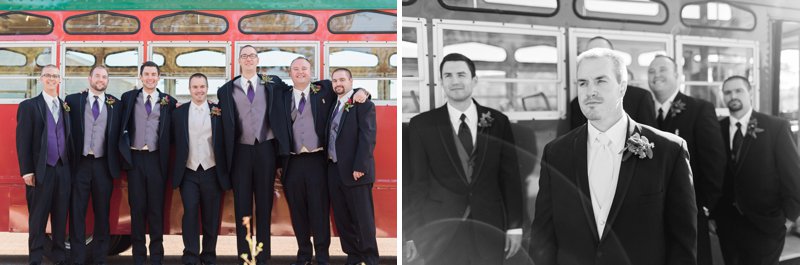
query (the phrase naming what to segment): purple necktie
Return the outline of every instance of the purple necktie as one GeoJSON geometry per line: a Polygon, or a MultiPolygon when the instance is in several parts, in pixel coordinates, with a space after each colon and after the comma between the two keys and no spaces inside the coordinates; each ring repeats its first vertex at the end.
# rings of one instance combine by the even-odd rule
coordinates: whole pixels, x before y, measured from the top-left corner
{"type": "Polygon", "coordinates": [[[94,102],[92,105],[92,113],[95,120],[97,119],[100,113],[98,101],[98,96],[94,96],[94,102]]]}
{"type": "Polygon", "coordinates": [[[253,86],[251,82],[249,81],[248,80],[248,85],[247,96],[251,104],[253,102],[255,94],[253,86]]]}
{"type": "Polygon", "coordinates": [[[149,94],[145,103],[145,109],[148,115],[150,115],[152,110],[151,101],[151,97],[149,94]]]}
{"type": "Polygon", "coordinates": [[[304,107],[306,102],[303,91],[302,93],[301,91],[301,100],[299,102],[298,107],[298,111],[301,115],[303,113],[304,107]]]}

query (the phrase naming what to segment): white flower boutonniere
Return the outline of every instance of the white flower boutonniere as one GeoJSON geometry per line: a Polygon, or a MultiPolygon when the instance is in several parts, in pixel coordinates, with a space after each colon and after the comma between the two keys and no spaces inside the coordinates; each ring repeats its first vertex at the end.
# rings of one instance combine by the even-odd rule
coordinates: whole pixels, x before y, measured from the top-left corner
{"type": "Polygon", "coordinates": [[[623,156],[622,161],[626,161],[629,157],[633,155],[637,155],[640,159],[644,159],[646,157],[652,160],[653,154],[654,143],[649,142],[649,140],[644,136],[640,136],[639,133],[635,133],[627,139],[625,148],[620,152],[625,152],[623,156]]]}
{"type": "Polygon", "coordinates": [[[263,74],[259,74],[260,76],[260,83],[265,86],[269,83],[275,83],[272,80],[272,76],[270,75],[263,74]]]}
{"type": "Polygon", "coordinates": [[[484,112],[486,113],[482,113],[480,118],[479,119],[478,123],[478,127],[487,128],[491,126],[494,119],[491,115],[491,112],[489,111],[484,112]]]}
{"type": "Polygon", "coordinates": [[[757,133],[765,132],[763,128],[758,128],[758,123],[757,119],[753,118],[751,118],[748,123],[748,126],[746,134],[747,135],[751,136],[753,139],[757,139],[757,133]]]}

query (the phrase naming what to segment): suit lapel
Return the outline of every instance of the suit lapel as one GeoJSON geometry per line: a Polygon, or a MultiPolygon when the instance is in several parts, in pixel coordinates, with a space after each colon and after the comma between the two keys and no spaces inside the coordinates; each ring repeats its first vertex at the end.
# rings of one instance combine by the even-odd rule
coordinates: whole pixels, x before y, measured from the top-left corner
{"type": "MultiPolygon", "coordinates": [[[[318,106],[317,105],[318,97],[320,96],[316,95],[319,93],[314,93],[312,87],[309,87],[309,92],[308,90],[310,101],[311,111],[314,123],[316,130],[317,113],[318,106]]],[[[313,82],[310,86],[314,86],[313,82]]]]}
{"type": "MultiPolygon", "coordinates": [[[[737,155],[737,161],[735,162],[736,166],[735,171],[735,175],[739,175],[738,174],[742,166],[742,161],[747,155],[752,142],[756,140],[747,132],[747,128],[745,128],[745,136],[743,137],[743,141],[741,149],[737,155]]],[[[755,111],[753,111],[750,118],[752,120],[758,120],[758,118],[755,111]]],[[[747,127],[751,126],[749,122],[747,127]]]]}
{"type": "Polygon", "coordinates": [[[578,128],[579,131],[573,139],[573,143],[572,150],[576,150],[577,157],[571,161],[574,174],[574,178],[578,188],[576,190],[579,201],[580,200],[587,223],[590,228],[595,242],[599,242],[599,238],[594,216],[591,200],[591,195],[588,182],[587,149],[588,122],[578,128]]]}
{"type": "MultiPolygon", "coordinates": [[[[337,129],[337,135],[339,135],[345,122],[349,112],[348,108],[346,108],[346,103],[344,103],[344,106],[342,106],[340,111],[341,115],[339,123],[339,127],[337,129]]],[[[355,95],[355,91],[354,93],[350,95],[350,98],[345,102],[353,102],[351,98],[355,95]]],[[[353,105],[351,108],[356,106],[353,105]]]]}
{"type": "Polygon", "coordinates": [[[437,110],[437,115],[436,120],[442,121],[437,127],[441,140],[444,146],[445,152],[451,164],[452,168],[454,168],[459,175],[459,178],[467,185],[467,181],[466,174],[460,162],[455,144],[455,140],[453,138],[453,131],[451,123],[449,119],[449,113],[446,105],[437,110]]]}
{"type": "MultiPolygon", "coordinates": [[[[490,132],[490,128],[484,127],[479,126],[477,131],[476,140],[476,148],[470,156],[470,160],[474,160],[476,162],[472,164],[478,166],[472,170],[472,182],[473,184],[478,182],[477,177],[481,175],[480,172],[482,170],[488,147],[488,136],[490,132]]],[[[478,114],[479,120],[482,112],[483,113],[490,111],[476,102],[475,103],[478,114]]]]}
{"type": "MultiPolygon", "coordinates": [[[[618,214],[623,203],[638,163],[640,159],[637,157],[632,156],[625,161],[621,161],[618,177],[618,181],[614,197],[604,231],[601,239],[604,239],[611,229],[608,228],[612,227],[615,219],[618,214]]],[[[630,135],[637,133],[642,134],[641,126],[627,116],[623,117],[628,119],[625,139],[622,140],[626,142],[630,135]]]]}
{"type": "MultiPolygon", "coordinates": [[[[191,101],[185,104],[190,104],[188,108],[187,107],[184,115],[184,113],[180,113],[181,116],[186,116],[184,117],[175,117],[179,119],[180,119],[183,124],[184,129],[183,130],[184,138],[187,145],[187,148],[191,143],[190,144],[189,132],[189,123],[191,107],[192,102],[191,101]]],[[[212,127],[212,134],[213,132],[213,125],[212,127]]]]}
{"type": "Polygon", "coordinates": [[[86,97],[88,96],[88,92],[84,92],[80,94],[81,96],[79,100],[79,107],[78,105],[79,110],[78,115],[79,113],[79,120],[80,124],[79,129],[80,135],[84,135],[85,133],[84,129],[85,123],[85,110],[86,112],[85,103],[86,97]]]}
{"type": "Polygon", "coordinates": [[[167,111],[165,110],[169,107],[169,103],[165,104],[166,105],[161,105],[162,100],[167,97],[167,94],[162,93],[157,89],[155,90],[159,93],[158,101],[154,102],[155,106],[160,108],[159,111],[160,111],[159,116],[159,128],[158,132],[159,140],[162,139],[163,135],[162,135],[165,125],[166,127],[165,122],[167,111]]]}
{"type": "Polygon", "coordinates": [[[288,122],[287,124],[291,125],[293,124],[292,115],[292,111],[294,104],[293,99],[292,101],[293,95],[293,87],[292,87],[285,93],[283,93],[283,100],[285,104],[286,119],[288,122]]]}

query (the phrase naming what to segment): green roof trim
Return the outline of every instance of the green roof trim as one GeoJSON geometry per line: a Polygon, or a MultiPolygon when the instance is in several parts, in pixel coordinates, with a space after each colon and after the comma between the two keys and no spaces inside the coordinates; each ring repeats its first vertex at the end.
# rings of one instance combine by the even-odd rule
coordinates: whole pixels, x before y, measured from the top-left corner
{"type": "Polygon", "coordinates": [[[377,9],[397,9],[397,2],[393,0],[255,0],[176,0],[164,1],[142,0],[1,0],[0,5],[0,10],[11,11],[75,11],[82,10],[103,11],[126,10],[255,10],[324,10],[377,9]]]}

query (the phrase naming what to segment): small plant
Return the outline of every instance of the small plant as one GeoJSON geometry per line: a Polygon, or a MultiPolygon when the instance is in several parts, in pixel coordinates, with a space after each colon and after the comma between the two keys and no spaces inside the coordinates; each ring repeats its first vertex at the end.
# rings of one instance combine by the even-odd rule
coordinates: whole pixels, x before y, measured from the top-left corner
{"type": "Polygon", "coordinates": [[[240,256],[243,260],[245,264],[252,265],[256,265],[256,257],[259,253],[263,251],[263,242],[254,243],[256,242],[255,236],[252,235],[250,227],[250,222],[251,216],[245,216],[242,218],[242,222],[245,227],[247,232],[246,239],[250,248],[250,253],[252,253],[252,258],[246,253],[242,253],[240,256]]]}

